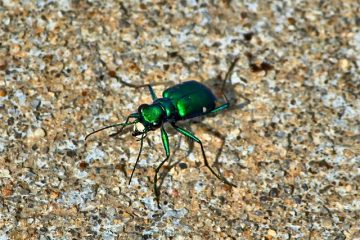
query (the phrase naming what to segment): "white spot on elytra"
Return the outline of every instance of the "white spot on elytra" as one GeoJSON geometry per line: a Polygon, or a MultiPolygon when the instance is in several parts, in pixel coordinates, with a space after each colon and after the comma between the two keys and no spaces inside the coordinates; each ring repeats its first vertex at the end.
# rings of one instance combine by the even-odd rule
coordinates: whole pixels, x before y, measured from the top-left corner
{"type": "Polygon", "coordinates": [[[206,114],[207,109],[208,108],[204,107],[202,109],[204,114],[205,112],[206,114]]]}

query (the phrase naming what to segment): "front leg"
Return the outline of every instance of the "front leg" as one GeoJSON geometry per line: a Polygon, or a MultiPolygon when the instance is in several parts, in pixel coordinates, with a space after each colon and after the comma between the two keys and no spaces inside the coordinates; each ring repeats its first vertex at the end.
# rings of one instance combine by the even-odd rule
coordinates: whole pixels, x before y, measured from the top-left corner
{"type": "MultiPolygon", "coordinates": [[[[139,114],[137,113],[133,113],[131,114],[127,117],[127,118],[125,122],[120,129],[121,130],[119,130],[116,132],[109,135],[109,137],[113,137],[117,135],[122,132],[125,127],[133,123],[128,124],[130,123],[128,123],[131,118],[139,119],[137,118],[139,118],[139,114]]],[[[117,125],[112,125],[115,126],[117,125]]]]}
{"type": "Polygon", "coordinates": [[[156,169],[154,179],[154,190],[156,199],[158,206],[159,209],[160,207],[160,192],[157,185],[158,178],[158,174],[161,168],[165,162],[169,159],[170,155],[170,150],[169,145],[168,136],[164,128],[164,126],[162,126],[161,129],[161,136],[163,144],[164,150],[165,148],[166,157],[160,164],[156,169]]]}

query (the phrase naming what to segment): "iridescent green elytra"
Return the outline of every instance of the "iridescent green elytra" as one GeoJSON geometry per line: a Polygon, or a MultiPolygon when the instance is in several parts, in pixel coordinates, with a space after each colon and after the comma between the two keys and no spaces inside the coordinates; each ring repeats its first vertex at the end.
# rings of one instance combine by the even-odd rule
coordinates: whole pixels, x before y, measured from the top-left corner
{"type": "Polygon", "coordinates": [[[152,94],[154,102],[150,105],[146,104],[141,105],[138,109],[137,117],[140,123],[144,125],[145,129],[148,131],[159,128],[163,123],[168,122],[172,124],[178,121],[196,117],[212,112],[224,109],[228,107],[230,103],[227,103],[215,109],[215,105],[216,98],[210,90],[201,83],[194,81],[188,81],[181,84],[179,84],[167,89],[163,93],[163,98],[156,98],[156,97],[151,86],[149,86],[150,93],[152,94]]]}
{"type": "MultiPolygon", "coordinates": [[[[143,144],[143,140],[149,131],[153,131],[160,128],[161,132],[161,136],[166,155],[165,159],[158,165],[154,178],[154,190],[159,209],[160,207],[159,201],[160,195],[157,183],[158,181],[158,174],[162,166],[169,158],[170,152],[168,136],[164,128],[164,123],[169,123],[175,130],[196,142],[200,145],[205,165],[216,177],[228,185],[235,186],[219,175],[212,169],[207,160],[202,142],[192,133],[187,130],[176,125],[178,121],[192,118],[223,110],[229,107],[228,99],[223,105],[216,107],[216,103],[217,99],[208,87],[196,81],[188,81],[168,88],[164,91],[161,99],[157,97],[151,85],[147,85],[153,101],[151,104],[143,104],[139,106],[137,112],[130,114],[124,123],[114,124],[95,131],[86,136],[85,140],[91,135],[102,130],[113,127],[121,126],[120,130],[111,136],[118,134],[127,126],[134,124],[133,136],[140,136],[141,143],[139,153],[129,181],[130,183],[140,156],[143,144]],[[135,120],[130,122],[130,118],[135,120]]],[[[232,70],[237,60],[231,66],[226,78],[232,70]]]]}

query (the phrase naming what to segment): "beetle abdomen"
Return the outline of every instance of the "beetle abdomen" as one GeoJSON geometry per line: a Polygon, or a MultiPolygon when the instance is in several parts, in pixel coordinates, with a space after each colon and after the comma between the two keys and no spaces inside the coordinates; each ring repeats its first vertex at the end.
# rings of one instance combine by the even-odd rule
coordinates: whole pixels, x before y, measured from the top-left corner
{"type": "Polygon", "coordinates": [[[208,88],[202,84],[195,81],[189,81],[179,84],[167,89],[163,93],[163,97],[171,99],[173,105],[177,107],[178,114],[181,119],[185,119],[203,115],[209,112],[215,108],[215,104],[216,98],[212,92],[208,88]]]}

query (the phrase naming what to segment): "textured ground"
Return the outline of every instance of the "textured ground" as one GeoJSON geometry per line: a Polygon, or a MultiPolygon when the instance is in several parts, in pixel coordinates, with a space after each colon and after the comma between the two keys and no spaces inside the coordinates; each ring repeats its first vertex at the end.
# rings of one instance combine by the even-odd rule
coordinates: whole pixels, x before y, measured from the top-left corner
{"type": "Polygon", "coordinates": [[[126,2],[102,1],[17,1],[3,0],[0,6],[0,239],[166,239],[328,239],[360,239],[359,167],[360,163],[360,8],[357,0],[301,1],[214,1],[161,1],[126,2]],[[140,161],[130,186],[128,180],[137,156],[139,144],[128,131],[115,138],[108,138],[109,132],[98,133],[85,142],[84,137],[94,129],[122,121],[142,103],[152,102],[147,89],[137,89],[125,86],[124,82],[135,84],[161,84],[154,87],[158,95],[167,87],[193,78],[205,84],[221,97],[220,87],[229,67],[239,57],[225,92],[233,105],[232,109],[207,117],[181,123],[202,139],[210,162],[226,178],[237,185],[235,189],[222,183],[204,167],[199,147],[168,128],[172,158],[162,177],[161,200],[162,209],[157,208],[152,188],[154,170],[164,157],[159,131],[148,134],[140,161]],[[243,96],[251,101],[247,105],[243,96]]]}

